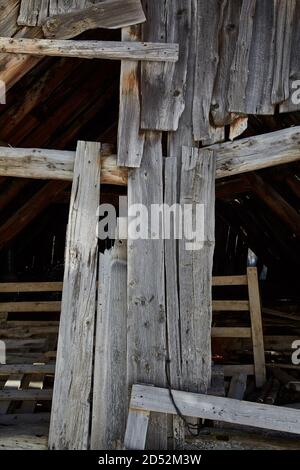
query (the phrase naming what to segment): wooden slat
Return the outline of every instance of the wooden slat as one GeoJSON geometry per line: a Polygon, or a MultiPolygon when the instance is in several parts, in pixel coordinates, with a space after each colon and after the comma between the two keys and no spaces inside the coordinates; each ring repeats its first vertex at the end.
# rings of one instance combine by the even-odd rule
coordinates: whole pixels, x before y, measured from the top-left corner
{"type": "Polygon", "coordinates": [[[213,128],[210,122],[210,112],[214,85],[219,59],[219,34],[220,24],[222,24],[223,10],[225,3],[217,0],[212,0],[208,2],[205,0],[198,0],[197,25],[197,51],[195,73],[194,95],[193,108],[193,127],[194,137],[196,141],[202,140],[203,141],[212,140],[212,142],[216,142],[224,140],[224,131],[222,127],[218,129],[213,128]]]}
{"type": "MultiPolygon", "coordinates": [[[[179,391],[173,391],[174,399],[183,414],[187,416],[214,420],[218,419],[226,422],[291,433],[300,434],[300,413],[283,407],[260,404],[220,397],[216,397],[179,391]]],[[[170,397],[168,390],[149,386],[135,385],[133,389],[131,401],[131,408],[136,410],[177,414],[170,397]]]]}
{"type": "Polygon", "coordinates": [[[63,282],[23,282],[25,283],[19,282],[12,282],[8,283],[0,283],[0,293],[6,293],[41,292],[58,292],[62,291],[63,286],[63,282]]]}
{"type": "Polygon", "coordinates": [[[94,376],[91,439],[91,449],[96,450],[122,449],[128,411],[127,387],[127,243],[120,241],[116,241],[114,247],[99,256],[99,280],[96,333],[95,340],[94,376]]]}
{"type": "Polygon", "coordinates": [[[25,54],[36,56],[73,57],[88,59],[132,60],[139,61],[177,62],[179,54],[179,49],[178,44],[148,43],[134,42],[102,41],[49,40],[47,39],[24,39],[6,38],[0,37],[0,52],[4,53],[25,54]]]}
{"type": "Polygon", "coordinates": [[[262,323],[261,310],[260,297],[258,281],[257,269],[249,267],[247,270],[249,299],[251,320],[252,337],[256,383],[257,387],[262,387],[266,380],[265,354],[264,345],[264,340],[262,323]]]}
{"type": "Polygon", "coordinates": [[[37,390],[31,389],[33,390],[0,390],[0,402],[8,400],[13,401],[50,401],[52,398],[52,390],[42,389],[44,390],[37,390]]]}
{"type": "Polygon", "coordinates": [[[233,300],[225,301],[222,300],[218,301],[213,301],[212,306],[213,304],[213,311],[217,312],[218,311],[249,311],[249,301],[245,300],[233,300]]]}
{"type": "Polygon", "coordinates": [[[67,234],[64,283],[56,368],[56,379],[54,385],[54,393],[49,440],[50,449],[87,449],[89,437],[90,417],[90,396],[92,385],[93,344],[94,336],[94,325],[96,306],[97,248],[96,227],[97,222],[96,214],[100,199],[100,144],[95,143],[79,142],[77,146],[67,234]]]}
{"type": "Polygon", "coordinates": [[[146,438],[148,429],[148,425],[150,416],[150,412],[146,411],[142,412],[138,411],[138,412],[131,408],[129,411],[124,444],[125,449],[130,450],[137,450],[145,448],[146,438]]]}
{"type": "Polygon", "coordinates": [[[213,327],[212,330],[212,337],[215,338],[251,338],[251,328],[243,327],[213,327]]]}
{"type": "Polygon", "coordinates": [[[81,10],[73,11],[69,11],[63,14],[52,16],[44,22],[43,29],[45,37],[55,39],[55,38],[68,39],[77,36],[87,30],[99,28],[117,29],[145,22],[146,18],[141,5],[141,0],[106,0],[97,5],[93,5],[81,10]]]}
{"type": "MultiPolygon", "coordinates": [[[[146,240],[142,239],[135,240],[131,238],[129,232],[128,247],[128,373],[129,386],[136,382],[166,384],[165,366],[166,356],[166,322],[164,276],[164,242],[162,238],[156,240],[150,239],[146,240]]],[[[141,167],[130,171],[128,185],[128,207],[137,204],[144,204],[150,212],[151,204],[163,204],[162,156],[161,135],[157,133],[147,132],[145,139],[144,154],[141,167]]],[[[165,449],[167,445],[167,426],[166,417],[159,417],[153,416],[150,421],[149,441],[151,449],[165,449]]]]}
{"type": "Polygon", "coordinates": [[[212,152],[205,149],[188,148],[184,147],[182,157],[181,181],[180,204],[194,204],[204,204],[204,239],[202,248],[188,251],[186,247],[188,241],[184,239],[179,241],[179,284],[181,343],[182,365],[182,385],[185,390],[205,393],[210,383],[211,369],[211,333],[212,311],[211,287],[212,281],[212,267],[214,248],[215,200],[215,160],[212,152]]]}
{"type": "MultiPolygon", "coordinates": [[[[118,166],[136,167],[140,166],[143,154],[145,137],[144,132],[140,130],[141,108],[140,98],[141,96],[140,68],[138,63],[131,61],[121,61],[120,89],[120,103],[119,114],[118,137],[118,151],[117,162],[118,166]]],[[[141,39],[141,30],[140,26],[136,26],[122,30],[122,41],[137,41],[141,39]]]]}
{"type": "Polygon", "coordinates": [[[191,0],[144,0],[145,11],[147,12],[147,22],[143,28],[143,39],[149,41],[156,41],[174,43],[179,43],[180,52],[179,61],[175,64],[161,64],[157,63],[153,64],[148,63],[142,64],[142,77],[141,81],[142,103],[141,126],[144,129],[167,131],[174,131],[178,129],[179,121],[185,106],[185,94],[189,48],[189,37],[192,33],[191,28],[191,0]]]}
{"type": "Polygon", "coordinates": [[[30,312],[59,312],[61,309],[61,302],[55,301],[41,301],[39,302],[8,302],[0,303],[0,312],[8,312],[6,313],[17,312],[21,313],[30,312]]]}
{"type": "Polygon", "coordinates": [[[241,374],[252,375],[254,375],[254,365],[250,364],[252,365],[247,364],[247,365],[242,364],[232,365],[228,365],[224,364],[223,366],[224,372],[224,377],[228,377],[241,374]]]}
{"type": "Polygon", "coordinates": [[[246,275],[237,275],[235,276],[214,276],[212,279],[212,285],[215,286],[230,286],[234,285],[239,286],[248,284],[248,280],[246,275]]]}
{"type": "Polygon", "coordinates": [[[55,365],[53,364],[38,364],[34,365],[26,364],[16,364],[12,365],[0,365],[0,375],[26,374],[45,374],[43,375],[49,374],[53,375],[55,371],[55,365]]]}

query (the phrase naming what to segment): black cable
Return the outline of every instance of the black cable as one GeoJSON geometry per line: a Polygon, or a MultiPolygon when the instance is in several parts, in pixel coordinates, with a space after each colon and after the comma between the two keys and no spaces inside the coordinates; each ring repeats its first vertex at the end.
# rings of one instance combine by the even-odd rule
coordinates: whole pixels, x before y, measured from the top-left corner
{"type": "Polygon", "coordinates": [[[173,405],[177,414],[182,420],[185,426],[189,433],[192,437],[197,437],[201,434],[200,433],[199,425],[188,422],[184,415],[182,413],[175,401],[171,385],[169,369],[170,359],[166,359],[165,365],[165,369],[167,384],[169,395],[173,405]]]}

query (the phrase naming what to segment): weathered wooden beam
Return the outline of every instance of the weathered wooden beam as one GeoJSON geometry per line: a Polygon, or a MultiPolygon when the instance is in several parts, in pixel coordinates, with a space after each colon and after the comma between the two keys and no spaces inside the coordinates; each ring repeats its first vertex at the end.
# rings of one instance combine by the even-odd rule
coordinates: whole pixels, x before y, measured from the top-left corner
{"type": "MultiPolygon", "coordinates": [[[[252,426],[258,428],[267,429],[297,434],[300,434],[300,413],[283,407],[266,405],[227,398],[220,397],[216,397],[173,390],[172,392],[176,403],[184,416],[196,417],[213,420],[220,420],[231,423],[252,426]]],[[[135,385],[133,388],[130,407],[135,410],[144,412],[148,411],[152,412],[177,414],[173,404],[168,390],[144,385],[135,385]]]]}
{"type": "Polygon", "coordinates": [[[138,61],[171,62],[177,62],[179,55],[179,49],[178,44],[150,43],[136,42],[100,41],[51,40],[45,39],[24,39],[6,38],[0,37],[0,52],[4,53],[25,54],[36,56],[73,57],[88,59],[132,60],[138,61]]]}
{"type": "Polygon", "coordinates": [[[107,0],[100,3],[81,10],[73,11],[47,18],[43,26],[43,31],[46,38],[53,38],[68,39],[77,36],[87,30],[99,28],[117,29],[145,22],[146,18],[141,4],[141,0],[107,0]]]}
{"type": "Polygon", "coordinates": [[[0,293],[9,293],[32,292],[57,292],[62,291],[63,283],[59,282],[31,282],[19,283],[11,282],[9,283],[0,283],[0,293]]]}
{"type": "MultiPolygon", "coordinates": [[[[62,151],[38,149],[19,149],[8,147],[0,147],[0,175],[24,178],[45,179],[69,181],[73,181],[73,176],[75,156],[75,152],[71,151],[62,151]]],[[[111,154],[111,146],[107,145],[103,145],[101,149],[101,183],[105,184],[125,186],[127,184],[128,172],[126,168],[117,167],[116,156],[111,154]]]]}
{"type": "Polygon", "coordinates": [[[0,402],[9,400],[10,401],[14,400],[15,401],[30,401],[34,400],[43,401],[50,401],[52,398],[52,389],[46,389],[42,390],[0,390],[0,402]]]}
{"type": "Polygon", "coordinates": [[[97,261],[98,255],[96,230],[97,220],[96,215],[100,199],[100,143],[78,142],[76,155],[67,234],[64,282],[56,367],[56,379],[54,385],[49,442],[49,448],[54,449],[87,449],[89,440],[90,416],[90,398],[92,387],[92,372],[94,345],[94,325],[96,310],[96,291],[97,261]]]}
{"type": "Polygon", "coordinates": [[[53,375],[55,371],[55,365],[53,364],[39,364],[35,365],[19,364],[14,365],[0,365],[0,375],[4,375],[25,374],[49,374],[53,375]]]}
{"type": "Polygon", "coordinates": [[[214,145],[210,147],[215,153],[217,163],[216,178],[221,178],[257,170],[277,165],[289,163],[300,159],[300,126],[290,128],[257,136],[243,139],[233,142],[214,145]]]}
{"type": "Polygon", "coordinates": [[[21,313],[28,312],[59,312],[61,308],[61,303],[57,301],[42,301],[38,302],[30,301],[32,302],[0,302],[0,312],[17,312],[21,313]]]}

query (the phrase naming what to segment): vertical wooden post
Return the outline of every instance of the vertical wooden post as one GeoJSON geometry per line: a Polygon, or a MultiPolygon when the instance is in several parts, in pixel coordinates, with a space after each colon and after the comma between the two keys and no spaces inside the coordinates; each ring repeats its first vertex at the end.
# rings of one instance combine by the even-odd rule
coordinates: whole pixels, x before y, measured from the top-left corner
{"type": "Polygon", "coordinates": [[[261,309],[260,297],[257,270],[254,266],[247,268],[248,285],[249,301],[251,320],[252,337],[254,360],[256,383],[257,387],[262,387],[266,380],[265,354],[264,349],[264,342],[262,322],[261,309]]]}
{"type": "MultiPolygon", "coordinates": [[[[137,383],[160,384],[164,387],[166,383],[165,367],[166,363],[166,325],[164,275],[164,242],[161,236],[157,239],[132,239],[129,232],[128,243],[128,369],[129,385],[137,383]]],[[[135,204],[143,204],[150,213],[152,204],[163,204],[162,163],[161,133],[148,132],[146,135],[144,153],[141,168],[130,170],[128,184],[128,202],[129,210],[135,204]]],[[[151,449],[167,449],[167,431],[166,426],[167,420],[165,415],[157,415],[155,413],[151,416],[147,443],[151,449]]],[[[129,227],[131,221],[129,212],[129,227]]]]}
{"type": "Polygon", "coordinates": [[[73,184],[72,188],[66,246],[64,282],[55,379],[49,441],[49,449],[71,449],[82,450],[87,449],[88,445],[90,418],[90,397],[91,391],[94,333],[94,322],[96,306],[97,246],[96,228],[97,220],[96,216],[100,198],[100,143],[78,142],[75,161],[73,184]]]}
{"type": "Polygon", "coordinates": [[[97,321],[95,343],[93,402],[91,441],[92,450],[122,449],[125,432],[128,411],[127,388],[127,247],[126,242],[117,240],[113,248],[100,255],[99,270],[97,321]]]}

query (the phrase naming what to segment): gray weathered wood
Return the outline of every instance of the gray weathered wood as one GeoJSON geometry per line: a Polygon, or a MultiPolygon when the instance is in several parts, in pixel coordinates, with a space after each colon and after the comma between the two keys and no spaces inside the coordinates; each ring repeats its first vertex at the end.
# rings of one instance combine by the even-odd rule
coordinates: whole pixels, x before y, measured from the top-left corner
{"type": "MultiPolygon", "coordinates": [[[[31,27],[41,25],[47,18],[50,14],[51,16],[59,14],[63,14],[68,12],[77,11],[81,9],[87,8],[92,3],[88,0],[21,0],[19,16],[17,21],[18,25],[31,26],[31,27]]],[[[93,4],[98,2],[100,0],[94,0],[93,4]]]]}
{"type": "Polygon", "coordinates": [[[99,282],[97,308],[97,320],[95,340],[94,377],[91,440],[91,449],[96,450],[122,449],[128,411],[127,387],[127,246],[125,242],[116,241],[114,247],[99,256],[99,282]]]}
{"type": "Polygon", "coordinates": [[[142,77],[141,81],[142,101],[141,128],[146,129],[168,131],[174,131],[178,129],[179,120],[185,107],[185,97],[187,70],[189,37],[192,33],[191,28],[191,0],[144,0],[144,6],[147,13],[147,22],[143,29],[143,40],[164,42],[168,43],[179,43],[180,52],[179,61],[175,64],[152,64],[148,63],[142,64],[142,77]]]}
{"type": "Polygon", "coordinates": [[[298,80],[300,80],[300,52],[299,48],[300,38],[300,3],[296,0],[295,10],[294,12],[293,23],[291,27],[292,33],[291,49],[290,58],[289,81],[289,96],[287,100],[280,105],[280,112],[290,112],[295,111],[300,109],[299,91],[297,94],[297,89],[299,90],[299,83],[296,89],[293,85],[298,80]],[[298,103],[293,99],[294,95],[298,98],[298,103]]]}
{"type": "MultiPolygon", "coordinates": [[[[143,131],[140,130],[141,111],[140,94],[141,96],[140,81],[140,69],[138,63],[131,61],[121,61],[120,92],[119,123],[118,128],[118,151],[117,162],[119,166],[136,167],[140,166],[143,154],[145,136],[143,131]]],[[[124,28],[122,32],[122,39],[125,41],[137,41],[141,39],[141,26],[137,26],[126,29],[124,28]]]]}
{"type": "Polygon", "coordinates": [[[193,127],[194,137],[196,141],[204,140],[202,141],[212,140],[213,143],[219,140],[223,140],[221,135],[217,137],[218,130],[212,128],[210,121],[210,113],[214,84],[216,76],[219,59],[219,33],[223,20],[223,13],[225,2],[220,2],[217,0],[213,0],[209,2],[205,0],[198,0],[197,25],[197,51],[195,73],[194,95],[193,108],[193,127]]]}
{"type": "Polygon", "coordinates": [[[211,331],[212,309],[211,289],[212,281],[212,265],[214,249],[215,193],[215,161],[213,153],[209,150],[183,147],[182,160],[180,204],[193,204],[195,210],[195,204],[204,204],[204,237],[202,249],[186,251],[186,239],[179,240],[179,287],[181,334],[182,368],[182,385],[185,390],[189,391],[206,393],[210,383],[211,371],[211,331]]]}
{"type": "Polygon", "coordinates": [[[145,22],[146,20],[141,4],[141,0],[104,0],[98,4],[90,6],[84,9],[75,11],[69,11],[64,14],[53,16],[47,19],[43,25],[43,31],[46,38],[51,38],[68,39],[77,36],[87,30],[99,28],[117,29],[145,22]]]}
{"type": "MultiPolygon", "coordinates": [[[[0,175],[26,178],[59,180],[72,181],[73,177],[75,156],[75,152],[69,151],[61,151],[41,149],[20,149],[8,147],[0,147],[0,175]]],[[[127,184],[127,170],[117,167],[116,156],[111,154],[111,147],[104,144],[101,150],[101,180],[102,184],[114,184],[123,186],[127,184]]]]}
{"type": "Polygon", "coordinates": [[[258,136],[242,139],[235,142],[214,145],[210,147],[215,152],[217,164],[216,173],[216,178],[220,178],[252,171],[259,168],[263,169],[274,165],[278,165],[288,163],[299,159],[300,155],[300,128],[298,126],[258,136]]]}
{"type": "Polygon", "coordinates": [[[79,142],[77,148],[71,197],[66,246],[64,282],[56,367],[56,376],[54,387],[49,442],[50,449],[87,449],[89,436],[90,416],[90,398],[92,383],[92,374],[94,331],[94,323],[96,308],[97,245],[96,230],[96,214],[100,199],[100,144],[96,143],[79,142]]]}
{"type": "Polygon", "coordinates": [[[211,104],[211,114],[213,121],[216,126],[223,126],[232,122],[235,117],[229,112],[228,99],[228,90],[230,78],[230,70],[234,55],[239,31],[239,25],[242,0],[229,0],[224,3],[224,9],[222,25],[219,34],[219,61],[214,86],[211,104]]]}
{"type": "Polygon", "coordinates": [[[148,425],[149,424],[150,412],[146,411],[145,412],[135,411],[134,409],[130,409],[129,411],[124,442],[125,449],[130,450],[139,450],[145,448],[148,425]]]}
{"type": "Polygon", "coordinates": [[[0,53],[27,54],[37,56],[76,57],[86,59],[98,59],[148,61],[177,62],[179,53],[179,49],[178,44],[150,43],[132,42],[104,41],[86,41],[64,40],[34,39],[20,39],[6,38],[0,37],[0,53]]]}
{"type": "Polygon", "coordinates": [[[243,400],[247,385],[247,375],[242,373],[233,376],[230,383],[230,387],[228,393],[228,398],[233,398],[239,400],[243,400]]]}
{"type": "MultiPolygon", "coordinates": [[[[186,416],[222,421],[237,424],[241,424],[254,427],[291,433],[300,434],[300,413],[294,410],[289,410],[288,408],[255,403],[220,397],[216,397],[180,391],[173,391],[174,400],[178,406],[186,416]]],[[[177,414],[167,389],[163,389],[141,385],[134,385],[131,400],[131,406],[134,410],[177,414]]]]}
{"type": "MultiPolygon", "coordinates": [[[[129,232],[128,241],[128,374],[129,386],[137,382],[161,384],[166,385],[165,365],[166,361],[166,324],[164,274],[164,239],[132,239],[129,232]]],[[[135,204],[143,204],[151,211],[151,204],[163,204],[162,156],[161,133],[146,133],[143,161],[140,168],[130,170],[128,184],[128,208],[135,204]]],[[[166,418],[153,416],[150,423],[149,444],[152,449],[165,449],[167,444],[166,418]]],[[[131,218],[129,213],[129,227],[131,218]]]]}
{"type": "Polygon", "coordinates": [[[0,375],[4,375],[25,374],[54,374],[55,370],[55,366],[52,364],[31,365],[23,364],[15,364],[13,365],[0,365],[0,375]]]}

